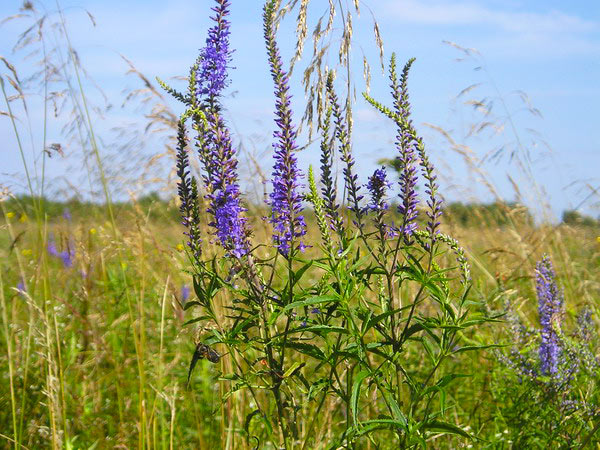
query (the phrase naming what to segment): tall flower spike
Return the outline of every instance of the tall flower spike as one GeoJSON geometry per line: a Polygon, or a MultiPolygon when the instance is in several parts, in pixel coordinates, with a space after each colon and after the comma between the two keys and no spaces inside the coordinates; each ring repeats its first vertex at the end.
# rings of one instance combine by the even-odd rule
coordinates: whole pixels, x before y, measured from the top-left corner
{"type": "Polygon", "coordinates": [[[338,206],[336,202],[336,188],[332,173],[333,159],[333,143],[330,134],[330,130],[332,110],[330,106],[326,111],[325,117],[321,126],[322,134],[322,138],[320,146],[321,154],[320,162],[322,190],[321,191],[324,201],[324,205],[328,212],[328,214],[332,215],[336,213],[338,206]]]}
{"type": "Polygon", "coordinates": [[[417,136],[415,131],[414,135],[416,142],[416,146],[420,161],[422,175],[425,180],[425,193],[428,195],[427,202],[428,209],[426,213],[428,217],[427,228],[430,239],[430,243],[433,247],[437,239],[437,235],[439,234],[440,218],[442,214],[442,202],[438,194],[437,176],[431,163],[426,153],[424,144],[422,138],[417,136]]]}
{"type": "Polygon", "coordinates": [[[326,85],[327,93],[332,110],[335,123],[335,134],[340,144],[341,158],[345,165],[343,171],[344,179],[348,197],[350,201],[350,209],[356,214],[358,225],[361,227],[362,211],[359,205],[363,197],[359,192],[358,176],[353,173],[353,167],[355,162],[351,152],[348,131],[336,93],[333,86],[333,71],[330,71],[326,85]]]}
{"type": "MultiPolygon", "coordinates": [[[[273,167],[272,178],[273,190],[270,196],[270,204],[272,211],[270,220],[274,227],[273,239],[280,253],[286,257],[293,253],[295,240],[300,238],[306,234],[306,226],[304,218],[301,214],[302,208],[301,196],[298,192],[301,174],[297,166],[297,160],[295,155],[297,131],[293,123],[288,81],[289,76],[284,70],[275,37],[274,17],[275,13],[275,1],[269,1],[264,8],[264,36],[266,43],[271,74],[275,85],[276,105],[276,117],[275,122],[278,128],[274,133],[275,142],[273,143],[275,163],[273,167]]],[[[296,247],[301,250],[304,248],[304,244],[300,240],[296,247]]]]}
{"type": "Polygon", "coordinates": [[[206,172],[205,179],[207,183],[209,206],[207,210],[213,218],[209,225],[213,227],[221,245],[226,251],[228,255],[238,258],[248,253],[249,249],[247,223],[247,218],[243,217],[243,212],[247,210],[241,206],[237,174],[237,162],[229,131],[218,112],[208,114],[204,140],[205,168],[206,172]]]}
{"type": "Polygon", "coordinates": [[[208,34],[205,47],[201,50],[196,66],[196,93],[197,99],[206,98],[211,107],[215,106],[222,92],[229,83],[227,71],[229,62],[231,61],[231,52],[229,48],[229,37],[230,33],[228,20],[226,18],[229,14],[229,9],[230,4],[228,0],[215,0],[217,5],[211,9],[216,13],[210,18],[216,23],[208,30],[208,34]]]}
{"type": "Polygon", "coordinates": [[[399,120],[397,120],[397,128],[396,145],[399,152],[399,159],[401,167],[400,180],[400,194],[401,202],[397,208],[402,217],[402,221],[399,232],[408,243],[410,238],[416,227],[418,198],[416,190],[417,176],[415,164],[416,160],[415,149],[416,143],[411,132],[410,109],[407,81],[409,71],[414,59],[410,59],[404,67],[399,85],[397,80],[395,54],[392,54],[390,65],[390,84],[392,96],[394,100],[394,108],[399,120]]]}
{"type": "Polygon", "coordinates": [[[321,171],[321,181],[322,185],[321,192],[324,200],[323,207],[330,223],[331,230],[338,232],[343,241],[345,234],[344,224],[341,216],[338,212],[339,205],[337,203],[337,192],[336,183],[333,174],[334,148],[334,140],[330,135],[332,109],[330,105],[326,111],[325,117],[321,127],[322,129],[322,138],[320,146],[321,152],[320,165],[321,171]]]}
{"type": "Polygon", "coordinates": [[[197,142],[200,158],[204,171],[202,178],[208,193],[206,197],[209,201],[208,211],[213,218],[209,225],[213,227],[219,242],[226,251],[227,255],[238,258],[248,253],[249,249],[247,219],[242,215],[245,210],[241,205],[238,181],[236,152],[233,147],[229,130],[220,114],[220,98],[223,90],[229,83],[227,69],[232,56],[229,47],[229,22],[225,19],[229,13],[227,0],[215,0],[216,5],[213,9],[215,15],[211,18],[216,24],[209,29],[206,45],[200,52],[193,76],[196,88],[196,99],[190,103],[203,111],[194,114],[195,127],[198,133],[197,142]]]}
{"type": "Polygon", "coordinates": [[[201,241],[198,226],[199,222],[197,190],[193,188],[194,181],[189,172],[189,159],[186,148],[187,146],[187,139],[184,121],[179,121],[178,126],[177,149],[176,159],[177,163],[177,174],[179,181],[177,185],[180,202],[180,212],[182,219],[182,224],[188,229],[185,233],[188,237],[188,245],[195,258],[199,258],[201,254],[201,241]]]}
{"type": "Polygon", "coordinates": [[[542,259],[536,264],[536,288],[538,300],[538,308],[540,321],[542,329],[541,334],[542,341],[539,348],[541,371],[544,375],[556,376],[558,371],[561,348],[559,337],[557,329],[560,325],[563,303],[563,294],[556,282],[556,276],[551,261],[547,255],[544,255],[542,259]]]}

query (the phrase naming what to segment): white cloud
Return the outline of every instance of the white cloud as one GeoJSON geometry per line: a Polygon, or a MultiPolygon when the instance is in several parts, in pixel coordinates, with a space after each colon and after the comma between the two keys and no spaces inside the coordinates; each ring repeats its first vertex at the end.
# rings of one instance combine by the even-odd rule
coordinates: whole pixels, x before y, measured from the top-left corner
{"type": "Polygon", "coordinates": [[[353,111],[354,119],[362,123],[371,123],[375,122],[376,123],[380,121],[382,116],[375,111],[374,108],[360,108],[353,111]]]}
{"type": "Polygon", "coordinates": [[[482,5],[468,2],[429,1],[413,0],[392,0],[387,2],[382,10],[401,22],[410,23],[438,25],[489,25],[509,32],[530,33],[570,33],[591,32],[600,30],[600,23],[564,13],[556,10],[550,10],[546,12],[528,12],[495,10],[482,5]]]}

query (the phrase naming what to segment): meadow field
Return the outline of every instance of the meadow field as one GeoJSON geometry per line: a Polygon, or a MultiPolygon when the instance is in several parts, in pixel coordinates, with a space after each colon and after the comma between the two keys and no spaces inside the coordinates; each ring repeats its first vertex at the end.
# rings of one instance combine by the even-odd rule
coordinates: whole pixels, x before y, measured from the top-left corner
{"type": "MultiPolygon", "coordinates": [[[[153,105],[142,120],[166,135],[164,154],[172,170],[150,177],[157,192],[139,189],[147,180],[117,178],[119,160],[103,157],[80,78],[84,72],[71,45],[62,13],[44,16],[26,1],[21,13],[33,18],[18,44],[32,46],[45,44],[40,16],[55,22],[63,52],[44,56],[40,78],[28,78],[3,57],[1,119],[14,125],[16,148],[4,149],[22,156],[24,191],[3,182],[0,203],[0,446],[15,449],[192,448],[207,449],[600,448],[600,221],[571,210],[552,222],[516,202],[447,202],[410,112],[410,61],[385,60],[391,95],[380,103],[365,92],[366,101],[397,128],[396,158],[366,177],[351,153],[352,102],[338,93],[350,88],[315,62],[307,78],[315,87],[313,118],[320,167],[299,168],[295,155],[306,132],[297,131],[302,114],[292,115],[287,84],[292,82],[278,50],[277,20],[296,21],[302,31],[305,2],[288,4],[294,18],[279,14],[282,2],[270,1],[256,15],[264,20],[265,64],[269,64],[275,93],[272,100],[275,135],[264,171],[267,183],[248,187],[240,179],[238,164],[245,157],[222,114],[221,98],[234,53],[229,50],[229,11],[238,1],[215,0],[208,37],[180,92],[131,68],[144,87],[128,100],[153,105]],[[32,161],[22,148],[31,126],[27,107],[29,83],[46,86],[61,76],[67,124],[63,131],[81,145],[79,157],[95,192],[92,200],[75,187],[59,196],[44,182],[46,158],[60,158],[61,149],[43,142],[32,161]],[[241,191],[265,190],[266,204],[252,200],[241,191]],[[160,100],[170,93],[182,103],[177,111],[160,100]],[[135,194],[116,199],[117,184],[135,194]],[[55,65],[59,53],[65,66],[55,65]]],[[[336,18],[352,13],[353,4],[340,4],[336,18]]],[[[340,54],[340,73],[351,65],[340,54]]],[[[132,154],[137,164],[153,165],[132,154]]],[[[342,41],[351,37],[343,27],[342,41]]]]}

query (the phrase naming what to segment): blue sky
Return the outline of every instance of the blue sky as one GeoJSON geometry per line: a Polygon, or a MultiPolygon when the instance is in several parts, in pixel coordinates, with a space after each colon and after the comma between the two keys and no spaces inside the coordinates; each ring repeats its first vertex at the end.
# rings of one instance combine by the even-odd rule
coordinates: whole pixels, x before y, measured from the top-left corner
{"type": "MultiPolygon", "coordinates": [[[[519,199],[535,209],[539,206],[539,195],[528,177],[532,174],[555,215],[582,202],[581,211],[597,216],[599,196],[588,197],[591,188],[600,188],[600,3],[595,1],[437,0],[374,0],[361,2],[361,16],[354,22],[353,75],[359,92],[354,110],[356,122],[354,149],[363,180],[375,168],[378,157],[394,157],[393,128],[361,99],[363,53],[372,63],[371,94],[388,103],[387,79],[378,68],[377,50],[373,41],[371,11],[378,20],[384,42],[386,61],[394,50],[400,63],[411,57],[417,57],[409,83],[415,123],[426,140],[432,160],[437,164],[444,195],[448,200],[493,199],[487,187],[481,183],[482,171],[495,188],[498,195],[509,200],[519,199]],[[495,99],[491,117],[506,126],[495,135],[468,136],[469,125],[481,118],[468,99],[495,99]],[[524,175],[513,152],[520,142],[519,153],[528,152],[532,173],[524,175]],[[444,41],[479,50],[480,58],[457,61],[464,54],[444,41]],[[542,117],[527,112],[516,91],[523,91],[542,117]],[[453,150],[446,140],[427,123],[449,131],[457,145],[453,150]],[[461,89],[476,83],[482,83],[466,96],[456,98],[461,89]],[[463,154],[469,154],[481,162],[475,167],[465,165],[463,154]],[[512,177],[520,187],[517,194],[508,177],[512,177]],[[484,62],[484,70],[474,70],[484,62]]],[[[99,134],[114,137],[103,140],[107,155],[117,150],[109,148],[117,136],[113,127],[143,128],[143,108],[121,107],[125,89],[140,86],[136,78],[125,74],[127,67],[120,55],[126,56],[148,78],[160,77],[167,80],[186,74],[205,38],[209,1],[163,1],[65,0],[60,3],[65,12],[72,41],[85,68],[105,93],[106,100],[86,81],[91,102],[114,105],[101,119],[94,119],[99,134]],[[97,25],[92,25],[86,10],[92,14],[97,25]]],[[[227,116],[244,148],[252,151],[268,174],[270,167],[269,144],[273,128],[271,86],[262,38],[259,0],[232,0],[232,44],[235,50],[227,116]]],[[[0,116],[0,144],[4,163],[0,171],[0,182],[16,191],[22,190],[22,166],[10,124],[5,116],[0,116]]],[[[0,26],[0,52],[23,73],[33,70],[33,58],[26,59],[23,52],[13,54],[11,48],[27,20],[13,20],[0,26]]],[[[60,184],[85,185],[82,167],[75,164],[77,146],[65,146],[72,156],[51,160],[47,172],[60,184]]],[[[293,16],[287,17],[279,32],[283,56],[287,61],[293,54],[293,16]]],[[[164,134],[146,136],[141,151],[146,160],[163,152],[164,134]]],[[[42,123],[38,91],[29,93],[32,124],[42,123]]],[[[0,3],[0,18],[16,13],[22,2],[5,0],[0,3]]],[[[304,168],[319,161],[315,147],[308,147],[299,157],[304,168]]],[[[28,143],[27,156],[33,160],[39,151],[41,132],[33,125],[33,145],[28,143]]],[[[309,23],[326,10],[326,0],[311,0],[309,23]]],[[[302,89],[293,88],[295,111],[303,111],[304,97],[302,89]]],[[[62,141],[59,122],[49,126],[49,142],[62,141]]],[[[38,9],[56,10],[54,1],[37,2],[38,9]]],[[[291,82],[298,87],[301,73],[296,71],[291,82]]],[[[306,56],[310,56],[311,44],[308,40],[306,56]]],[[[173,102],[172,109],[180,112],[180,106],[173,102]]],[[[256,179],[249,170],[245,177],[256,179]]],[[[331,65],[337,52],[331,51],[331,65]]]]}

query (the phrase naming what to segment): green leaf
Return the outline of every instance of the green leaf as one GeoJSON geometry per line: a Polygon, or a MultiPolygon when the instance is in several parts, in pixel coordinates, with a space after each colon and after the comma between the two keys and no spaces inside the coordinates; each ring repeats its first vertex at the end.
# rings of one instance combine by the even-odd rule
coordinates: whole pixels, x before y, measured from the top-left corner
{"type": "Polygon", "coordinates": [[[364,332],[365,333],[371,328],[386,318],[402,311],[406,309],[411,307],[411,305],[408,305],[401,308],[396,309],[387,311],[370,318],[367,322],[364,332]]]}
{"type": "Polygon", "coordinates": [[[453,424],[437,420],[433,420],[428,422],[423,425],[423,429],[426,429],[431,431],[444,432],[452,434],[457,434],[470,439],[473,437],[461,428],[453,424]]]}
{"type": "Polygon", "coordinates": [[[436,386],[441,388],[446,386],[456,379],[459,378],[467,378],[472,376],[468,374],[448,374],[444,376],[436,383],[436,386]]]}
{"type": "Polygon", "coordinates": [[[384,390],[384,396],[389,404],[393,414],[395,421],[396,421],[402,424],[402,427],[405,431],[407,426],[407,421],[405,416],[402,412],[395,398],[388,392],[384,390]]]}
{"type": "Polygon", "coordinates": [[[362,422],[360,430],[356,433],[358,436],[363,435],[375,430],[380,429],[400,428],[402,430],[406,431],[406,424],[402,420],[386,419],[375,419],[362,422]]]}
{"type": "Polygon", "coordinates": [[[503,345],[495,344],[491,344],[489,345],[480,345],[464,346],[452,352],[455,353],[459,353],[467,351],[472,351],[490,348],[499,348],[503,347],[503,345]]]}
{"type": "Polygon", "coordinates": [[[445,301],[442,303],[444,308],[448,313],[453,320],[456,320],[456,317],[455,312],[451,304],[446,301],[445,301]]]}
{"type": "Polygon", "coordinates": [[[368,260],[370,256],[368,255],[365,256],[357,260],[348,270],[351,272],[353,272],[358,268],[364,265],[364,263],[368,260]]]}
{"type": "Polygon", "coordinates": [[[425,349],[428,355],[431,359],[431,363],[435,363],[435,355],[434,350],[431,343],[427,338],[426,336],[419,340],[422,342],[425,349]]]}
{"type": "Polygon", "coordinates": [[[245,421],[244,425],[244,429],[247,435],[249,435],[249,429],[250,423],[253,417],[257,415],[262,415],[259,409],[256,409],[247,415],[245,421]]]}
{"type": "Polygon", "coordinates": [[[228,333],[228,337],[231,338],[235,338],[241,331],[245,331],[249,328],[251,328],[251,325],[255,324],[255,319],[254,317],[250,317],[236,324],[234,328],[228,333]]]}
{"type": "Polygon", "coordinates": [[[201,305],[203,304],[198,301],[189,301],[183,306],[183,310],[186,311],[191,308],[195,306],[203,306],[201,305]]]}
{"type": "Polygon", "coordinates": [[[211,320],[211,317],[207,316],[199,316],[201,317],[194,318],[185,322],[183,325],[183,326],[187,326],[191,324],[199,322],[205,320],[211,320]]]}
{"type": "Polygon", "coordinates": [[[312,260],[311,260],[293,274],[292,282],[292,286],[296,285],[298,282],[302,277],[307,270],[312,266],[313,262],[312,260]]]}
{"type": "MultiPolygon", "coordinates": [[[[299,327],[291,330],[286,334],[300,333],[309,331],[318,335],[325,335],[332,332],[336,332],[342,334],[348,334],[348,330],[345,328],[336,326],[320,325],[312,325],[314,326],[299,327]]],[[[283,333],[277,336],[281,336],[285,333],[283,333]]]]}
{"type": "Polygon", "coordinates": [[[368,377],[370,373],[368,370],[362,370],[356,377],[354,381],[352,389],[351,402],[351,409],[354,425],[358,427],[358,403],[361,386],[364,379],[368,377]]]}
{"type": "Polygon", "coordinates": [[[423,394],[427,394],[434,391],[443,389],[444,387],[448,385],[457,378],[462,378],[469,377],[472,375],[464,374],[448,374],[444,376],[433,386],[428,387],[423,394]]]}
{"type": "Polygon", "coordinates": [[[321,349],[313,344],[303,343],[293,341],[289,341],[286,343],[286,347],[292,348],[303,354],[310,356],[318,360],[323,361],[327,359],[325,355],[321,349]]]}
{"type": "Polygon", "coordinates": [[[404,340],[409,338],[414,334],[426,328],[427,328],[425,324],[418,322],[420,323],[415,323],[408,328],[404,336],[404,340]]]}
{"type": "Polygon", "coordinates": [[[298,369],[305,366],[307,364],[303,362],[296,361],[286,371],[283,375],[283,378],[287,378],[290,376],[298,369]]]}
{"type": "Polygon", "coordinates": [[[288,311],[288,310],[304,306],[314,305],[331,302],[339,300],[337,296],[319,296],[317,297],[313,297],[306,299],[298,301],[293,302],[287,305],[283,308],[282,312],[288,311]]]}
{"type": "Polygon", "coordinates": [[[200,277],[198,276],[194,276],[193,279],[193,285],[194,291],[196,295],[199,299],[203,299],[205,296],[205,292],[203,287],[200,283],[200,277]]]}

